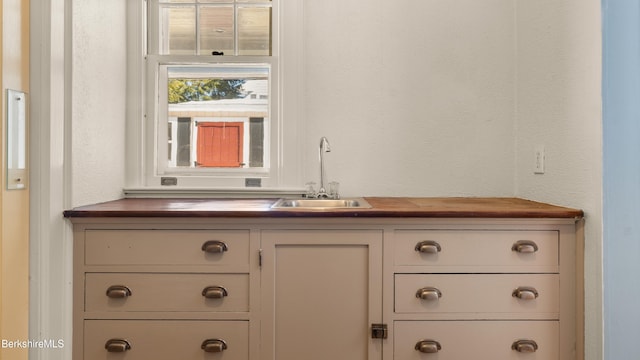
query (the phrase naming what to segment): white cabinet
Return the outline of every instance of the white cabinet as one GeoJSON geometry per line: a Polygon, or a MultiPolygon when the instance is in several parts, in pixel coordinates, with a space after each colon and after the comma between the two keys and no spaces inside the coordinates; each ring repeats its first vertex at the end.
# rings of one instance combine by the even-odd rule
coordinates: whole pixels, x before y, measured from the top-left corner
{"type": "Polygon", "coordinates": [[[387,246],[393,253],[393,304],[393,359],[437,359],[442,360],[472,358],[479,360],[512,359],[537,359],[554,360],[577,359],[578,333],[576,302],[576,234],[574,225],[526,221],[500,224],[484,220],[477,220],[452,226],[433,225],[410,229],[396,228],[390,238],[392,245],[387,246]]]}
{"type": "Polygon", "coordinates": [[[183,225],[175,222],[168,224],[145,222],[133,225],[121,220],[86,224],[76,224],[74,230],[74,360],[122,360],[170,359],[199,360],[248,360],[256,357],[259,342],[256,297],[251,298],[251,289],[259,290],[259,279],[252,275],[258,267],[258,258],[249,255],[258,251],[257,241],[251,251],[250,229],[183,225]]]}
{"type": "Polygon", "coordinates": [[[375,218],[196,218],[121,218],[74,218],[74,360],[118,359],[251,360],[443,360],[472,358],[478,360],[581,360],[581,275],[576,258],[580,245],[575,219],[375,218]]]}
{"type": "Polygon", "coordinates": [[[382,323],[382,230],[274,230],[262,232],[263,265],[262,274],[263,350],[261,360],[296,360],[300,359],[315,360],[382,360],[382,344],[380,340],[371,338],[371,323],[382,323]]]}

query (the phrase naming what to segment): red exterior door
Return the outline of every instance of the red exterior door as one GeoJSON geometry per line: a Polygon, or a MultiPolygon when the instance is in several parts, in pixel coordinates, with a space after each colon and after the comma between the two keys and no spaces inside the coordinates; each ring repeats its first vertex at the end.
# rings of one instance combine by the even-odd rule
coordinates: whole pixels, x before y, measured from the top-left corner
{"type": "Polygon", "coordinates": [[[243,122],[200,122],[198,125],[197,148],[197,166],[202,167],[241,167],[243,159],[243,122]]]}

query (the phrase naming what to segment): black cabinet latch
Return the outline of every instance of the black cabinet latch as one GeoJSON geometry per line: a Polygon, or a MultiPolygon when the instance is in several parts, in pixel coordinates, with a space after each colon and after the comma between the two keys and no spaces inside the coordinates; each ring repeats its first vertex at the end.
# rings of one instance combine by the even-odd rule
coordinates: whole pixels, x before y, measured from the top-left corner
{"type": "Polygon", "coordinates": [[[388,335],[388,331],[387,324],[372,324],[371,335],[372,339],[387,339],[388,335]]]}

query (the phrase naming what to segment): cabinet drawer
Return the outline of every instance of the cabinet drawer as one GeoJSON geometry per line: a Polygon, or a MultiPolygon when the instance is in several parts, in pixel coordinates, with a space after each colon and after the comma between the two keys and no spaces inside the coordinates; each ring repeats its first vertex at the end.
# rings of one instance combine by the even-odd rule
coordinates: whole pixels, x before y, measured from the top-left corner
{"type": "Polygon", "coordinates": [[[559,327],[556,321],[441,321],[397,321],[394,325],[394,359],[411,360],[427,360],[431,359],[446,360],[474,359],[479,360],[514,359],[530,359],[559,360],[559,327]],[[423,351],[437,350],[437,353],[427,353],[416,350],[420,342],[423,351]],[[536,352],[525,352],[534,348],[536,352]]]}
{"type": "Polygon", "coordinates": [[[87,273],[85,287],[85,311],[147,311],[152,312],[165,311],[188,312],[194,311],[245,312],[249,310],[249,274],[165,274],[161,273],[145,274],[119,273],[87,273]]]}
{"type": "Polygon", "coordinates": [[[538,318],[557,319],[559,310],[559,276],[555,274],[395,274],[395,312],[400,313],[426,313],[449,314],[455,319],[466,318],[464,313],[478,315],[487,318],[499,318],[509,316],[519,316],[514,314],[538,314],[538,318]]]}
{"type": "Polygon", "coordinates": [[[85,265],[249,265],[249,230],[217,230],[213,231],[199,230],[86,230],[85,235],[85,265]],[[206,244],[214,244],[205,252],[206,244]]]}
{"type": "Polygon", "coordinates": [[[437,266],[558,266],[558,242],[559,236],[556,231],[510,231],[458,230],[396,230],[394,242],[394,261],[396,265],[437,266]],[[519,250],[516,244],[521,244],[519,250]]]}
{"type": "Polygon", "coordinates": [[[211,359],[240,360],[247,360],[249,344],[248,321],[215,321],[117,320],[84,320],[85,337],[84,348],[84,359],[99,360],[113,360],[117,359],[136,360],[163,359],[202,360],[211,359]],[[120,352],[109,352],[106,348],[106,344],[111,340],[117,341],[126,340],[130,348],[120,352]],[[206,340],[211,340],[209,350],[214,350],[215,344],[222,345],[221,339],[226,345],[226,349],[217,348],[220,352],[205,352],[202,347],[206,340]]]}

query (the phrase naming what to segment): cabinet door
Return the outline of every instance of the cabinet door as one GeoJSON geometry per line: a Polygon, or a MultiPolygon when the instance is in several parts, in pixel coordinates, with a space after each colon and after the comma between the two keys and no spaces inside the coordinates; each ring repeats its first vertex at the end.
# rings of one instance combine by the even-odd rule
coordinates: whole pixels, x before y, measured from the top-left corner
{"type": "Polygon", "coordinates": [[[262,301],[264,318],[262,322],[263,346],[263,359],[292,360],[370,360],[381,359],[383,340],[371,338],[371,323],[382,323],[382,233],[378,231],[356,230],[297,230],[277,231],[262,231],[263,262],[262,267],[262,301]]]}

